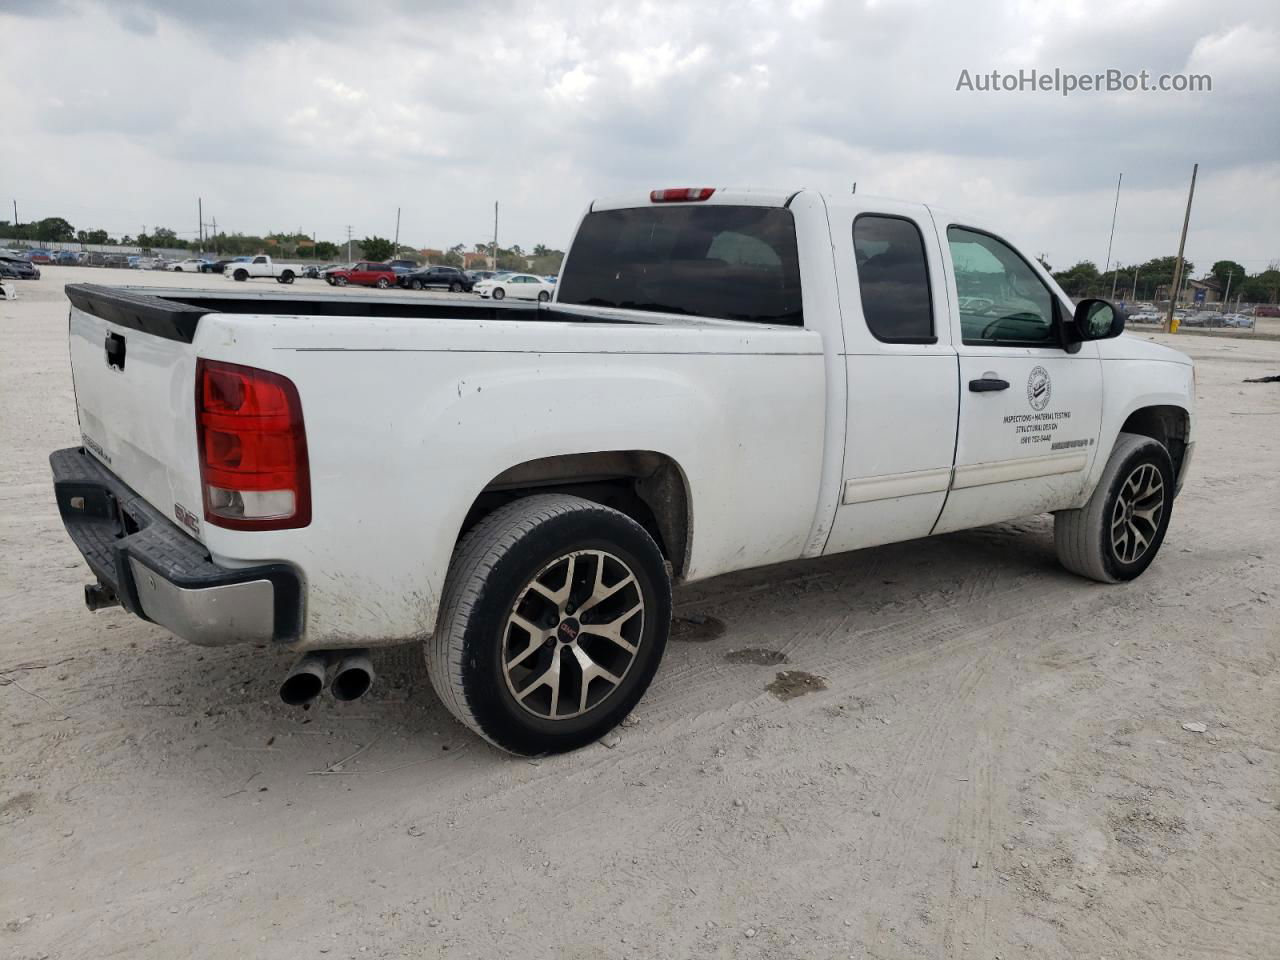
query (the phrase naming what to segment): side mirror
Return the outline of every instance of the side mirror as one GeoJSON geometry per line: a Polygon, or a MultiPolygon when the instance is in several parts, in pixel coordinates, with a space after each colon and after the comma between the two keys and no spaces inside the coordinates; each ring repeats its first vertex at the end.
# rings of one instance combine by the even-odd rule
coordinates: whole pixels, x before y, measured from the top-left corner
{"type": "Polygon", "coordinates": [[[1125,314],[1108,301],[1101,299],[1090,298],[1082,300],[1077,304],[1073,318],[1073,324],[1075,335],[1072,339],[1078,342],[1099,340],[1113,338],[1123,332],[1125,325],[1125,314]]]}

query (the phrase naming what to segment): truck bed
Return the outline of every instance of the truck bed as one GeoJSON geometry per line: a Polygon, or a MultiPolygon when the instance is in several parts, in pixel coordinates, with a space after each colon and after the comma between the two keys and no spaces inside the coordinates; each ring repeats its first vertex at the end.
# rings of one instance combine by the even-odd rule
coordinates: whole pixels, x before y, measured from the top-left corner
{"type": "Polygon", "coordinates": [[[479,321],[569,321],[601,323],[654,323],[654,319],[624,318],[578,308],[568,310],[532,302],[501,302],[436,298],[420,294],[399,294],[335,295],[322,292],[289,293],[247,291],[221,292],[174,288],[134,287],[110,287],[97,284],[68,284],[65,289],[72,306],[117,324],[173,340],[191,343],[200,318],[209,314],[246,314],[280,316],[363,317],[381,319],[471,319],[479,321]]]}

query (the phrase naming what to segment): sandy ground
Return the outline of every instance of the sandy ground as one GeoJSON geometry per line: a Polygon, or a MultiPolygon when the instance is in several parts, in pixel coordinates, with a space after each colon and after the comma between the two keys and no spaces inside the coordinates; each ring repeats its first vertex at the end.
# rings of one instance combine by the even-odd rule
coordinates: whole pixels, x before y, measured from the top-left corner
{"type": "Polygon", "coordinates": [[[343,706],[326,697],[308,711],[283,707],[274,693],[286,660],[248,649],[198,650],[118,611],[88,614],[79,597],[88,572],[61,528],[51,496],[46,453],[77,441],[60,286],[69,280],[172,283],[172,276],[53,268],[0,309],[0,481],[0,957],[508,957],[1203,958],[1280,956],[1280,519],[1280,384],[1242,384],[1243,378],[1280,373],[1280,344],[1180,335],[1175,341],[1199,361],[1199,449],[1160,559],[1139,582],[1103,588],[1056,567],[1048,517],[709,581],[679,592],[681,624],[653,688],[614,744],[533,762],[497,753],[450,720],[411,657],[386,656],[372,696],[343,706]],[[785,701],[767,689],[788,669],[824,678],[785,701]]]}

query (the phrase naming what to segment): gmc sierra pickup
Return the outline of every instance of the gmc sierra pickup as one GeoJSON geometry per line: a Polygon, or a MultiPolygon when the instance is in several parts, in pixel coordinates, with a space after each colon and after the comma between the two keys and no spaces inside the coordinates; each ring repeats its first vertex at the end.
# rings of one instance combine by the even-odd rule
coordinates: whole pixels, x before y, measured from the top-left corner
{"type": "Polygon", "coordinates": [[[1057,553],[1066,569],[1104,583],[1134,579],[1156,558],[1193,451],[1193,367],[1181,353],[1122,333],[1123,317],[1101,299],[1072,304],[1044,269],[983,222],[918,204],[854,196],[681,187],[593,203],[583,216],[550,304],[68,286],[70,354],[82,440],[51,455],[59,512],[97,580],[85,589],[89,608],[116,604],[196,644],[257,643],[299,655],[280,690],[287,702],[306,702],[328,684],[337,698],[359,697],[372,680],[367,647],[420,642],[435,689],[460,721],[498,746],[522,754],[572,749],[602,735],[630,712],[654,676],[668,636],[672,583],[1053,512],[1057,553]]]}

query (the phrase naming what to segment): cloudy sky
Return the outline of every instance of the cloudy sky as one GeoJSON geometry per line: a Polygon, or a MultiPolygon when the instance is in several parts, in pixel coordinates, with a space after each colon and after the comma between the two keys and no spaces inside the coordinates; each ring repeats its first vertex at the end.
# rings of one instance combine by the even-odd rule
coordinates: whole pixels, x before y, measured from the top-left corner
{"type": "Polygon", "coordinates": [[[1201,164],[1187,253],[1200,269],[1228,257],[1255,271],[1280,258],[1280,6],[1272,0],[1094,0],[979,2],[904,0],[644,3],[604,0],[504,3],[261,2],[245,0],[84,3],[0,1],[0,76],[7,91],[0,161],[0,198],[25,221],[51,215],[121,234],[160,224],[194,236],[197,195],[222,229],[252,233],[299,228],[327,239],[394,232],[396,206],[402,207],[401,239],[424,247],[483,241],[491,235],[493,201],[502,201],[501,243],[565,245],[583,207],[592,197],[676,185],[755,185],[859,192],[921,200],[989,216],[1057,268],[1106,255],[1116,176],[1124,172],[1114,258],[1126,263],[1175,252],[1192,162],[1201,164]],[[961,73],[1032,70],[1210,73],[1212,93],[984,93],[955,90],[961,73]]]}

